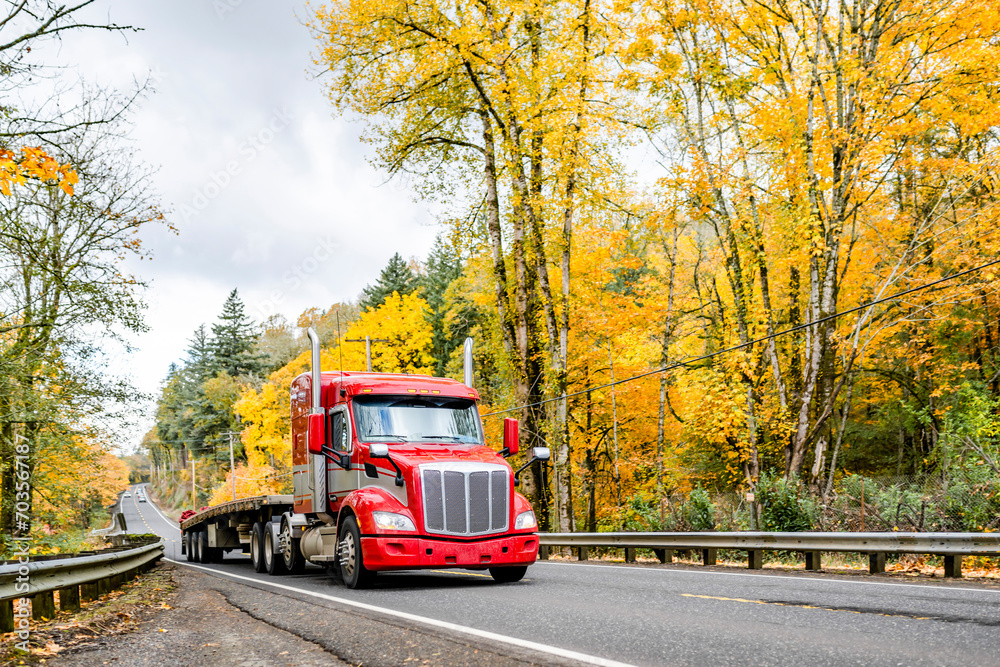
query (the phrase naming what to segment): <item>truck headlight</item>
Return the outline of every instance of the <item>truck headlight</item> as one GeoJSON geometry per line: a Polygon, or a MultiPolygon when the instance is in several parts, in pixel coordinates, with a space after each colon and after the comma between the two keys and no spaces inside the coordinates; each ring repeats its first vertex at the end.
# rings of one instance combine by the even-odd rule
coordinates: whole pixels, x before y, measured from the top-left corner
{"type": "Polygon", "coordinates": [[[518,515],[516,519],[514,528],[515,530],[532,529],[537,528],[537,523],[533,511],[529,510],[518,515]]]}
{"type": "Polygon", "coordinates": [[[385,530],[410,531],[416,531],[415,526],[411,519],[403,515],[395,513],[380,511],[374,511],[373,516],[377,528],[385,530]]]}

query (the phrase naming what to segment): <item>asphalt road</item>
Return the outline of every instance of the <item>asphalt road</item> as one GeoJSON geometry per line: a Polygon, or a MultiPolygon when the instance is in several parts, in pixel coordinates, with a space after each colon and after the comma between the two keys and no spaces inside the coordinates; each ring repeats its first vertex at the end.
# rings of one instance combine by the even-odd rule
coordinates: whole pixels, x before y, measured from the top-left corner
{"type": "Polygon", "coordinates": [[[946,585],[889,582],[875,578],[846,579],[687,568],[683,566],[630,566],[551,561],[535,563],[522,583],[497,585],[487,573],[457,571],[382,573],[374,590],[351,591],[312,566],[301,576],[271,577],[254,573],[247,557],[229,553],[221,565],[188,565],[180,554],[180,530],[150,503],[138,503],[134,494],[122,503],[130,532],[154,532],[166,537],[166,558],[240,583],[329,608],[437,630],[491,647],[494,651],[551,664],[571,663],[653,665],[679,664],[828,665],[1000,665],[1000,591],[962,582],[946,585]]]}

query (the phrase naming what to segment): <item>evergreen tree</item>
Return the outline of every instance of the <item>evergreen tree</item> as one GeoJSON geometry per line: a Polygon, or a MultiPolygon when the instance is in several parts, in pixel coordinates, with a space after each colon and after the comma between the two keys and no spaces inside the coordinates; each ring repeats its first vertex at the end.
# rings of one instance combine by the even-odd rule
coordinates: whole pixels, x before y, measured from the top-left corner
{"type": "Polygon", "coordinates": [[[263,359],[255,350],[258,335],[254,330],[252,320],[244,313],[244,305],[235,288],[227,298],[218,322],[212,326],[211,348],[213,357],[213,369],[222,372],[231,377],[236,377],[261,373],[265,367],[263,359]]]}
{"type": "Polygon", "coordinates": [[[448,325],[449,304],[447,297],[447,289],[462,273],[462,264],[460,256],[450,247],[439,236],[427,258],[425,275],[421,277],[419,283],[422,290],[422,295],[428,303],[427,318],[432,328],[432,346],[431,353],[436,360],[434,375],[443,376],[449,359],[454,349],[464,341],[464,331],[452,331],[448,325]]]}
{"type": "Polygon", "coordinates": [[[364,310],[373,310],[385,303],[386,298],[394,292],[398,292],[401,296],[410,294],[418,288],[418,277],[398,252],[396,253],[382,270],[376,284],[367,286],[363,291],[359,306],[364,310]]]}

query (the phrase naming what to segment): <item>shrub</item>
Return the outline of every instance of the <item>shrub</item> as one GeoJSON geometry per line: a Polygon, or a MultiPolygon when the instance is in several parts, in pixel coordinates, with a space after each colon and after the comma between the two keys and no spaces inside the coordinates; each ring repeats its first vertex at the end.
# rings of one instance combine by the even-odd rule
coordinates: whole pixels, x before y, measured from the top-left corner
{"type": "Polygon", "coordinates": [[[681,508],[681,514],[684,522],[692,531],[710,531],[715,529],[716,523],[716,507],[711,501],[708,492],[698,486],[691,492],[681,508]]]}
{"type": "Polygon", "coordinates": [[[785,479],[779,475],[766,473],[761,476],[756,489],[757,499],[761,506],[761,528],[766,531],[787,532],[808,531],[814,529],[819,513],[819,507],[816,501],[807,494],[797,478],[785,479]]]}

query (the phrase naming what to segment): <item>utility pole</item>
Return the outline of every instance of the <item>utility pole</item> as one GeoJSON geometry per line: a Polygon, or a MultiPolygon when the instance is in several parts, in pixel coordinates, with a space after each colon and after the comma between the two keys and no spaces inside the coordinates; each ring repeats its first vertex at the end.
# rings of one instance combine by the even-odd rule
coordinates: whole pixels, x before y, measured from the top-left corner
{"type": "Polygon", "coordinates": [[[234,457],[233,437],[234,433],[230,431],[228,432],[229,440],[231,470],[232,490],[232,500],[236,500],[236,481],[234,457]]]}
{"type": "Polygon", "coordinates": [[[192,456],[191,462],[192,478],[192,510],[197,510],[196,492],[195,473],[195,460],[192,456]]]}
{"type": "Polygon", "coordinates": [[[345,342],[358,343],[364,342],[366,346],[366,364],[368,373],[372,371],[371,343],[388,343],[392,341],[385,339],[372,339],[370,336],[366,335],[364,339],[346,339],[345,342]]]}

